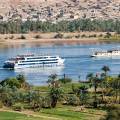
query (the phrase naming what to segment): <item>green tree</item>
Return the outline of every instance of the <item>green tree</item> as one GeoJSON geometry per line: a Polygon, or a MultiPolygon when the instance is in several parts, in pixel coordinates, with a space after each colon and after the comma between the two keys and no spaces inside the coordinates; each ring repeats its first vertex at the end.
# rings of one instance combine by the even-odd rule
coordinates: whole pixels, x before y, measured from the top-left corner
{"type": "Polygon", "coordinates": [[[107,72],[111,71],[109,70],[111,69],[107,66],[103,66],[101,70],[104,71],[105,75],[106,76],[107,76],[107,72]]]}
{"type": "Polygon", "coordinates": [[[50,85],[49,84],[50,88],[49,95],[51,99],[51,107],[54,108],[55,108],[59,99],[61,98],[63,91],[58,80],[57,81],[57,76],[55,73],[54,75],[50,75],[49,77],[49,81],[50,85]]]}
{"type": "Polygon", "coordinates": [[[97,74],[95,75],[91,73],[87,75],[87,78],[90,82],[94,89],[94,103],[93,104],[94,108],[97,108],[97,103],[98,105],[97,100],[97,89],[100,81],[97,74]]]}

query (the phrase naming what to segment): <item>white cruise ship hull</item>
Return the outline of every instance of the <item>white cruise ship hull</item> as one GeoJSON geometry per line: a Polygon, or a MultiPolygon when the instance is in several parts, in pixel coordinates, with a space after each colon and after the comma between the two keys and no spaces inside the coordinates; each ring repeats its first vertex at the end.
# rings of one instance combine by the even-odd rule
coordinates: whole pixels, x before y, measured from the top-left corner
{"type": "Polygon", "coordinates": [[[17,63],[14,67],[14,69],[28,68],[32,68],[45,67],[51,67],[60,66],[64,66],[64,64],[62,63],[50,63],[52,64],[48,63],[49,64],[45,63],[47,64],[41,64],[27,65],[17,65],[17,63]]]}
{"type": "Polygon", "coordinates": [[[107,58],[114,57],[120,57],[120,53],[119,55],[93,55],[90,57],[97,57],[104,58],[109,57],[107,58]]]}
{"type": "Polygon", "coordinates": [[[5,62],[3,67],[5,68],[16,69],[25,68],[29,68],[44,67],[50,67],[59,66],[63,66],[64,64],[64,59],[63,59],[58,56],[42,56],[26,55],[21,55],[23,56],[19,56],[15,58],[13,58],[5,62]]]}

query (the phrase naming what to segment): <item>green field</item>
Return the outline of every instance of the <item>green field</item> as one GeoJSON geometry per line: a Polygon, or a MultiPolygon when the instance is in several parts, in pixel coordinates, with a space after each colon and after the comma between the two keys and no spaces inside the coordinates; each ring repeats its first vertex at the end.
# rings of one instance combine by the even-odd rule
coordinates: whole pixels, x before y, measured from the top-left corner
{"type": "Polygon", "coordinates": [[[59,108],[61,107],[59,107],[54,109],[44,109],[40,112],[43,113],[45,114],[43,115],[47,114],[46,115],[55,117],[60,118],[63,120],[72,120],[70,119],[75,120],[91,120],[89,119],[94,120],[100,120],[101,117],[105,115],[106,112],[101,110],[88,109],[84,109],[86,110],[81,112],[80,111],[76,111],[77,108],[75,107],[68,106],[70,107],[65,106],[67,107],[62,108],[64,107],[59,108]]]}
{"type": "MultiPolygon", "coordinates": [[[[33,113],[31,117],[31,115],[26,115],[14,112],[0,112],[0,120],[72,120],[70,119],[75,120],[100,120],[100,118],[106,114],[106,112],[102,110],[88,109],[83,110],[85,111],[79,112],[81,111],[76,111],[77,109],[77,107],[67,106],[59,106],[59,107],[52,109],[43,109],[39,112],[35,113],[33,113]],[[37,117],[32,117],[35,116],[37,117]]],[[[24,113],[23,111],[22,113],[24,113]]]]}
{"type": "Polygon", "coordinates": [[[25,115],[20,113],[8,112],[0,112],[0,120],[55,120],[51,118],[51,119],[44,116],[43,116],[39,117],[41,116],[37,117],[33,117],[29,115],[25,115]]]}

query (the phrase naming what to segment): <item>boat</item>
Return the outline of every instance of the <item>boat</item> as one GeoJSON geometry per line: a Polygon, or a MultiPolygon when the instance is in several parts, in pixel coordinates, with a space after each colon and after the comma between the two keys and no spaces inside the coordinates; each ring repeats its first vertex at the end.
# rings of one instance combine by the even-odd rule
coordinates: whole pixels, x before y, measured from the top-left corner
{"type": "Polygon", "coordinates": [[[6,61],[5,62],[3,66],[3,68],[14,69],[24,68],[28,68],[33,67],[31,68],[38,67],[46,67],[59,66],[63,66],[64,64],[64,62],[65,60],[56,55],[57,56],[52,56],[44,55],[46,56],[42,55],[36,55],[33,54],[29,55],[17,55],[17,56],[6,61]]]}
{"type": "Polygon", "coordinates": [[[90,56],[93,57],[120,57],[120,50],[108,50],[106,51],[99,51],[95,52],[90,56]]]}

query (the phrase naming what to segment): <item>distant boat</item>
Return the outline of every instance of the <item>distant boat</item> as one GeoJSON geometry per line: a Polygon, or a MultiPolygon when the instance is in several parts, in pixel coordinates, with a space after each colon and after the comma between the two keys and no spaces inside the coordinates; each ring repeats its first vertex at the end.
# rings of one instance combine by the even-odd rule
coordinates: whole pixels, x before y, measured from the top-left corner
{"type": "Polygon", "coordinates": [[[47,66],[45,67],[59,66],[63,66],[64,64],[64,59],[63,59],[58,56],[47,56],[39,55],[35,55],[31,54],[33,55],[19,55],[14,58],[12,58],[6,61],[5,62],[3,67],[5,68],[12,69],[24,68],[28,68],[33,67],[31,68],[38,67],[43,67],[47,66]]]}
{"type": "Polygon", "coordinates": [[[105,51],[97,51],[92,54],[91,57],[120,57],[120,50],[109,50],[105,51]]]}

